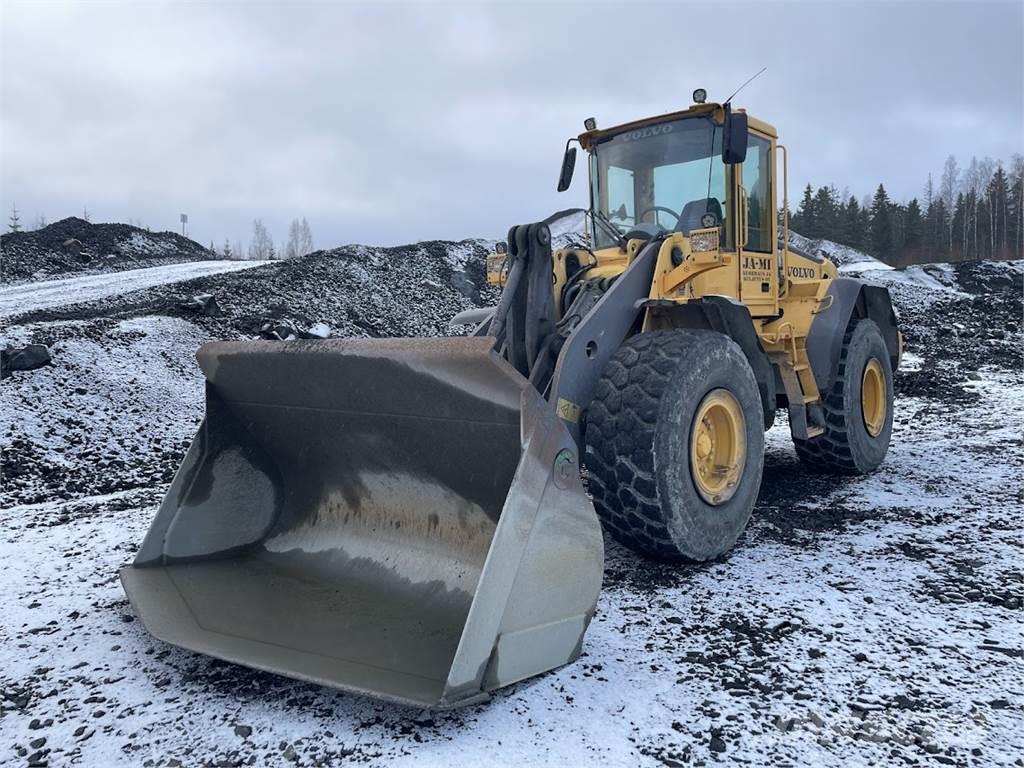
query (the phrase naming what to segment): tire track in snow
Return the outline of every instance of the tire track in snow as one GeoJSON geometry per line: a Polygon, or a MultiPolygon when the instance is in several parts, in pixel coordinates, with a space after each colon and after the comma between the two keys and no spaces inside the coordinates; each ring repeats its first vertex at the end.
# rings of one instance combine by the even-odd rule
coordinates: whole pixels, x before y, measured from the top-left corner
{"type": "Polygon", "coordinates": [[[234,261],[219,260],[182,263],[110,273],[94,274],[85,276],[18,285],[0,289],[0,319],[33,311],[97,300],[159,285],[186,281],[198,277],[247,269],[271,263],[267,261],[234,261]]]}

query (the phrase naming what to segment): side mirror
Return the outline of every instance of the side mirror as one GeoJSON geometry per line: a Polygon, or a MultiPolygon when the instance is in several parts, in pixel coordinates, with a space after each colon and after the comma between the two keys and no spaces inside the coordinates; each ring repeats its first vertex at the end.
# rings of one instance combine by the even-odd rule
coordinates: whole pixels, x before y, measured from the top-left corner
{"type": "Polygon", "coordinates": [[[730,105],[725,104],[725,122],[723,131],[722,154],[722,162],[730,165],[743,163],[746,157],[748,141],[748,118],[745,112],[732,113],[730,105]]]}
{"type": "Polygon", "coordinates": [[[575,147],[567,147],[563,159],[557,189],[560,192],[566,191],[570,186],[573,176],[575,165],[577,151],[575,147]]]}

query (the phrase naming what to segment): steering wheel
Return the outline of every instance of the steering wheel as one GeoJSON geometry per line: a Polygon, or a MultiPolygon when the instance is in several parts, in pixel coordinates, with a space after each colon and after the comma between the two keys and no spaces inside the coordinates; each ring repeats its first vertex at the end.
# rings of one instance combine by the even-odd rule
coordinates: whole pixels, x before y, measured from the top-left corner
{"type": "MultiPolygon", "coordinates": [[[[649,212],[664,212],[671,215],[677,224],[682,213],[678,213],[664,206],[651,206],[642,211],[637,218],[637,221],[643,221],[645,215],[649,212]]],[[[657,221],[657,216],[655,216],[654,223],[660,226],[657,221]]]]}

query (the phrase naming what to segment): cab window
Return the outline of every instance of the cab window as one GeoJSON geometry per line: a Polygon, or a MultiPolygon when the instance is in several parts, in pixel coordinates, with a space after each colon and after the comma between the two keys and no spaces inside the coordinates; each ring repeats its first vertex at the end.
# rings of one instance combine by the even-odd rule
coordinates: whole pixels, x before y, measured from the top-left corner
{"type": "Polygon", "coordinates": [[[745,251],[772,252],[772,218],[774,206],[770,176],[771,160],[771,144],[769,140],[750,134],[747,155],[742,167],[742,183],[747,194],[749,203],[748,228],[748,236],[745,251]]]}
{"type": "Polygon", "coordinates": [[[695,229],[720,225],[727,245],[732,243],[730,222],[726,220],[732,202],[726,191],[732,182],[732,168],[724,166],[721,159],[722,130],[708,116],[693,116],[676,120],[645,125],[600,138],[591,149],[591,203],[595,211],[602,214],[611,226],[594,223],[594,241],[599,249],[618,244],[615,229],[624,234],[640,228],[650,235],[673,231],[688,234],[695,229]]]}
{"type": "Polygon", "coordinates": [[[608,166],[608,202],[607,209],[610,213],[611,218],[627,225],[635,225],[635,184],[633,171],[615,166],[608,166]]]}

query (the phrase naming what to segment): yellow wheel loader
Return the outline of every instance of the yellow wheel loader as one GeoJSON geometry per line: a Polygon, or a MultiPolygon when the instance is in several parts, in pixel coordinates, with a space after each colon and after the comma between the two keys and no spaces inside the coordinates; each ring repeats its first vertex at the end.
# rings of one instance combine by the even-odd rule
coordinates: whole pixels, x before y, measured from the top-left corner
{"type": "MultiPolygon", "coordinates": [[[[511,228],[507,245],[488,259],[489,279],[503,288],[498,306],[455,318],[476,328],[469,336],[435,339],[251,341],[206,344],[197,355],[206,379],[206,416],[132,565],[120,573],[126,592],[148,630],[166,642],[259,669],[421,707],[453,706],[485,699],[490,691],[576,660],[597,601],[603,570],[602,524],[610,535],[643,555],[670,561],[702,561],[720,556],[737,541],[752,511],[762,479],[764,436],[779,408],[786,408],[798,455],[814,471],[863,474],[877,467],[887,451],[893,416],[893,377],[902,343],[887,290],[838,276],[835,265],[788,247],[785,154],[773,127],[725,104],[698,101],[686,110],[600,130],[590,118],[577,141],[590,157],[590,199],[585,246],[552,250],[550,220],[511,228]]],[[[567,144],[558,188],[569,187],[577,151],[567,144]]]]}

